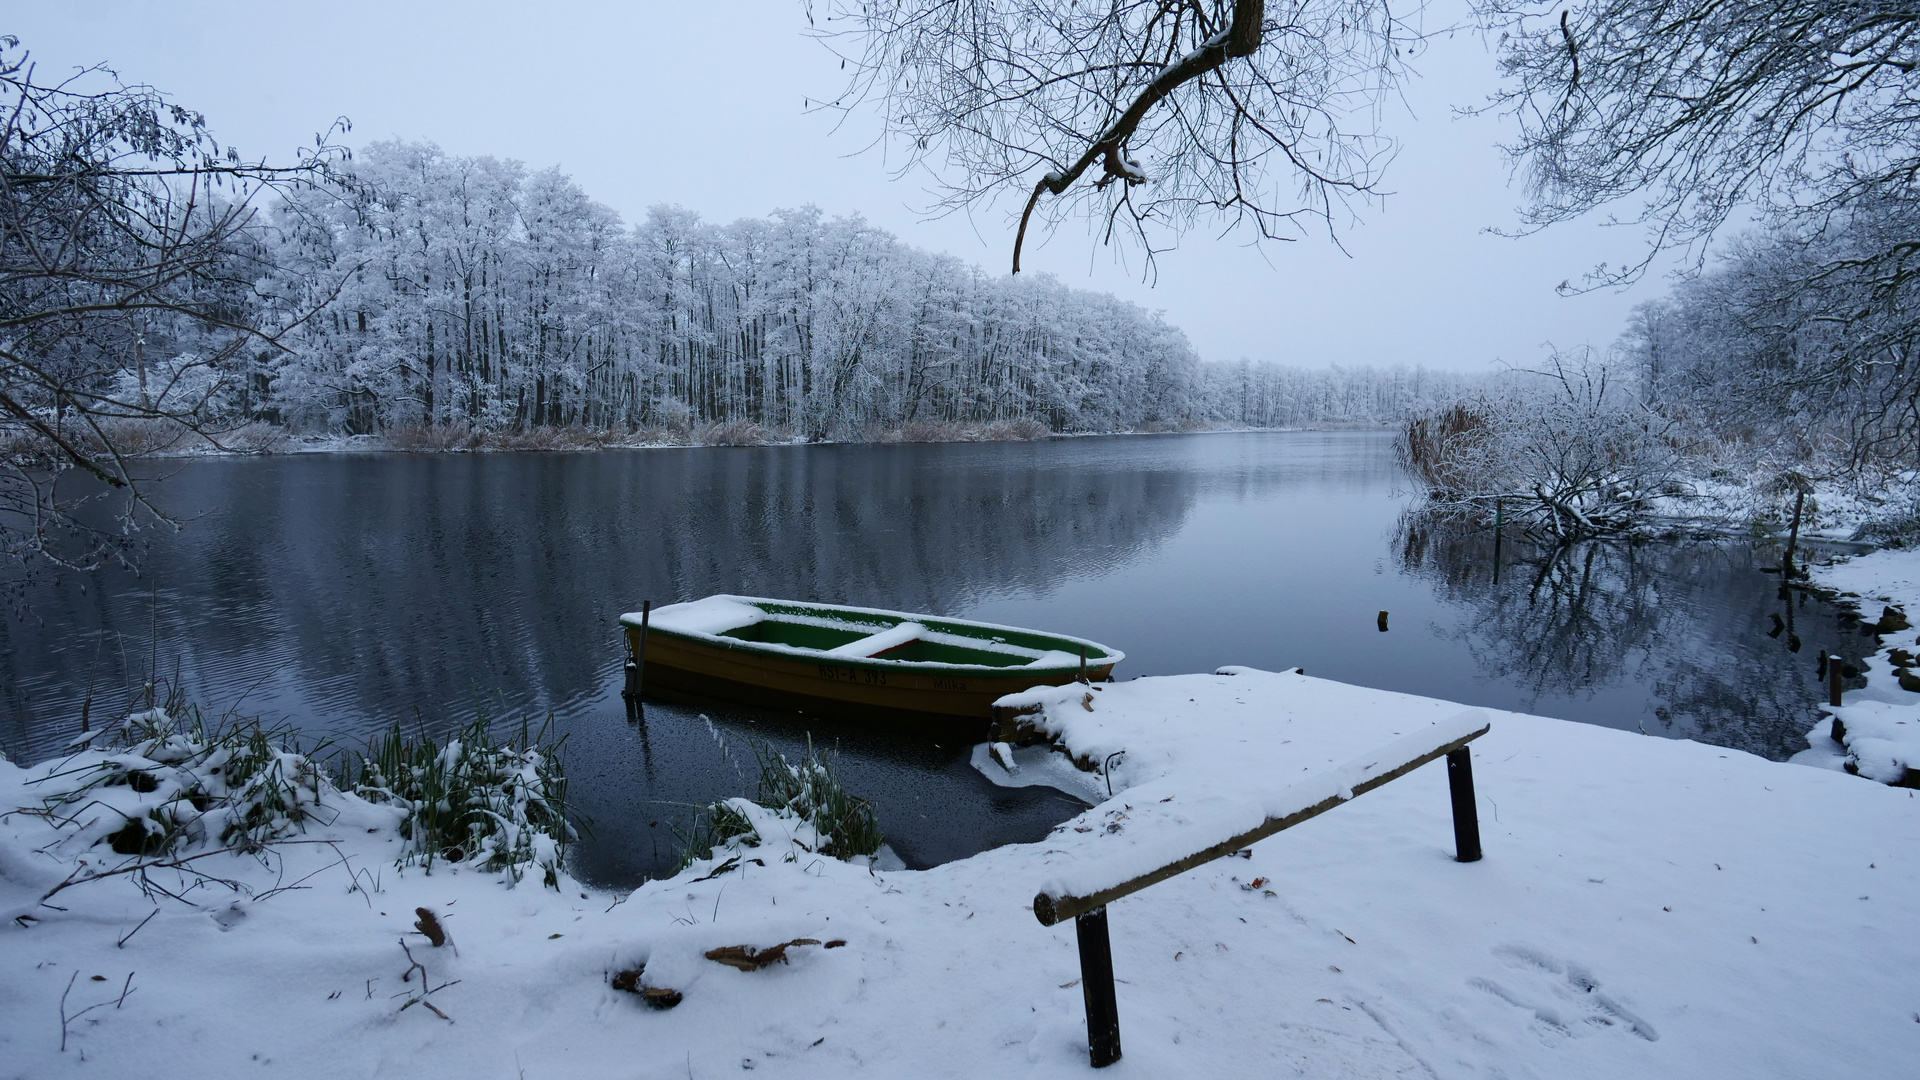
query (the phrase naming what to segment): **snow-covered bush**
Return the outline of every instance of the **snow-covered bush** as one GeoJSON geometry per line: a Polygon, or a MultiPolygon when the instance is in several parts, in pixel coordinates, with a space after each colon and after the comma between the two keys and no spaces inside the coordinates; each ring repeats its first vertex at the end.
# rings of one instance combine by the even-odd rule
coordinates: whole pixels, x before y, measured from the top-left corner
{"type": "Polygon", "coordinates": [[[695,441],[702,445],[713,446],[761,446],[783,441],[776,433],[771,432],[750,420],[736,419],[709,424],[696,435],[695,441]]]}
{"type": "Polygon", "coordinates": [[[254,849],[302,830],[310,819],[328,817],[327,803],[339,795],[310,755],[294,749],[289,733],[240,720],[209,726],[197,708],[176,701],[130,715],[116,733],[104,731],[85,741],[88,747],[48,769],[32,782],[42,793],[41,813],[65,833],[62,845],[78,850],[104,844],[121,855],[149,856],[223,847],[254,849]],[[124,745],[113,749],[95,748],[116,738],[124,745]]]}
{"type": "Polygon", "coordinates": [[[333,778],[318,760],[322,745],[302,751],[290,732],[230,714],[211,724],[175,691],[165,702],[131,714],[122,724],[81,736],[68,756],[38,765],[27,785],[39,796],[35,806],[0,806],[0,813],[24,813],[43,819],[60,835],[47,852],[80,860],[76,880],[192,861],[226,850],[255,853],[299,836],[312,824],[325,829],[347,810],[351,821],[395,828],[405,842],[398,864],[431,866],[435,860],[470,863],[520,880],[537,866],[545,883],[557,887],[564,853],[577,836],[566,803],[567,781],[558,756],[564,739],[522,730],[517,743],[493,736],[483,716],[442,746],[428,736],[406,737],[397,726],[372,744],[367,754],[344,755],[333,778]],[[81,857],[106,848],[126,860],[81,857]]]}
{"type": "Polygon", "coordinates": [[[1658,498],[1675,493],[1686,449],[1676,422],[1660,414],[1618,381],[1604,363],[1585,352],[1555,355],[1541,372],[1521,372],[1477,397],[1408,422],[1397,447],[1403,464],[1428,489],[1432,507],[1484,521],[1503,506],[1507,521],[1565,539],[1625,531],[1645,522],[1658,498]]]}
{"type": "Polygon", "coordinates": [[[558,757],[565,737],[553,738],[546,726],[530,737],[524,725],[517,743],[497,738],[482,715],[442,746],[425,734],[408,738],[397,723],[348,766],[343,784],[369,802],[395,806],[404,813],[398,828],[407,845],[398,862],[431,867],[434,861],[467,862],[506,873],[516,882],[532,867],[540,868],[545,884],[557,886],[559,867],[566,849],[577,837],[566,803],[568,783],[558,757]]]}
{"type": "Polygon", "coordinates": [[[682,856],[683,867],[710,855],[716,847],[754,846],[767,840],[769,814],[791,836],[812,851],[837,858],[875,855],[884,842],[871,801],[850,794],[827,760],[817,752],[809,738],[807,754],[796,764],[769,745],[754,748],[760,776],[754,799],[735,798],[712,803],[698,815],[682,856]]]}

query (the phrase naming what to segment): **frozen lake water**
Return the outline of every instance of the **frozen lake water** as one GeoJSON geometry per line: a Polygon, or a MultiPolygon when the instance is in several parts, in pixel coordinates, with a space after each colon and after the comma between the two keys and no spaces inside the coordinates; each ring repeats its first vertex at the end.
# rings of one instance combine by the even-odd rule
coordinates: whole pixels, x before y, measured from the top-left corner
{"type": "Polygon", "coordinates": [[[188,523],[178,535],[155,537],[142,572],[44,575],[0,626],[0,748],[20,761],[49,756],[74,734],[89,686],[98,716],[114,711],[155,666],[211,713],[233,708],[353,746],[396,721],[446,731],[473,716],[553,718],[567,735],[576,802],[597,821],[580,854],[580,875],[609,885],[672,869],[675,824],[694,804],[751,790],[753,742],[836,747],[850,788],[876,800],[889,841],[910,865],[932,865],[1004,842],[1037,838],[1079,806],[1046,789],[995,789],[969,767],[966,742],[731,707],[649,704],[644,725],[629,724],[619,694],[618,614],[718,592],[814,599],[961,616],[1092,637],[1128,653],[1116,677],[1206,671],[1225,664],[1289,667],[1348,682],[1731,746],[1780,760],[1802,748],[1823,690],[1814,670],[1822,648],[1855,658],[1868,640],[1834,607],[1815,597],[1780,598],[1775,554],[1737,541],[1537,548],[1506,538],[1496,581],[1491,534],[1410,528],[1401,519],[1412,499],[1383,432],[1102,436],[1018,444],[714,448],[499,455],[314,455],[167,464],[159,502],[188,523]]]}

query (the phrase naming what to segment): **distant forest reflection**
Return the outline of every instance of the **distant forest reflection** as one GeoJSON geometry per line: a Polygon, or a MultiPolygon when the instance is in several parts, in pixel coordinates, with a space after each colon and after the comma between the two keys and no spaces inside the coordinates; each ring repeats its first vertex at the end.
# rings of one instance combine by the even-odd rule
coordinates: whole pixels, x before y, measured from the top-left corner
{"type": "Polygon", "coordinates": [[[1482,675],[1538,697],[1573,697],[1611,682],[1641,682],[1656,702],[1641,729],[1653,734],[1688,737],[1781,760],[1806,747],[1800,728],[1781,718],[1808,716],[1808,691],[1823,650],[1836,650],[1856,662],[1863,642],[1847,612],[1804,590],[1782,588],[1780,577],[1763,572],[1778,565],[1779,551],[1729,540],[1593,541],[1571,544],[1541,543],[1514,529],[1502,533],[1464,521],[1411,511],[1402,518],[1394,543],[1401,569],[1428,582],[1458,616],[1448,635],[1472,656],[1482,675]]]}

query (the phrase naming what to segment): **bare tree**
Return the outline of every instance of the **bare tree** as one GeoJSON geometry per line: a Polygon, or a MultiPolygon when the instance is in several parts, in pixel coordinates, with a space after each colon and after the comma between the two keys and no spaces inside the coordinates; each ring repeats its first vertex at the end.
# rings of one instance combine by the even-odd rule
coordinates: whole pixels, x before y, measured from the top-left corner
{"type": "MultiPolygon", "coordinates": [[[[1477,0],[1482,21],[1498,34],[1507,84],[1495,100],[1522,124],[1521,138],[1507,149],[1527,171],[1532,202],[1525,220],[1536,228],[1613,205],[1633,206],[1627,217],[1649,228],[1649,247],[1623,265],[1595,269],[1590,286],[1635,280],[1661,248],[1698,246],[1751,207],[1816,231],[1833,217],[1870,203],[1914,205],[1920,162],[1920,11],[1908,0],[1832,3],[1819,0],[1593,0],[1567,5],[1529,0],[1477,0]]],[[[1907,278],[1920,245],[1910,234],[1871,254],[1888,274],[1907,278]]]]}
{"type": "Polygon", "coordinates": [[[1484,521],[1501,508],[1507,520],[1563,541],[1632,530],[1647,523],[1655,501],[1680,477],[1686,446],[1680,421],[1661,415],[1615,379],[1606,362],[1585,350],[1553,354],[1540,372],[1515,372],[1513,380],[1432,416],[1410,419],[1398,443],[1401,461],[1428,491],[1427,510],[1484,521]]]}
{"type": "Polygon", "coordinates": [[[86,567],[120,555],[131,532],[163,518],[147,499],[127,459],[135,448],[188,435],[221,446],[222,399],[247,389],[235,383],[239,363],[258,350],[274,348],[281,329],[262,324],[253,284],[264,273],[263,248],[252,231],[255,201],[263,191],[323,174],[336,152],[322,139],[291,168],[248,163],[212,138],[201,115],[177,106],[151,87],[124,84],[108,68],[92,67],[53,82],[38,82],[28,54],[10,37],[0,38],[0,444],[0,541],[14,560],[86,567]],[[81,504],[114,494],[111,511],[80,514],[81,504]]]}
{"type": "Polygon", "coordinates": [[[1888,475],[1913,469],[1920,446],[1920,283],[1889,288],[1887,251],[1912,236],[1910,214],[1884,216],[1858,206],[1845,221],[1812,233],[1771,230],[1735,239],[1713,266],[1678,283],[1669,298],[1641,305],[1621,345],[1667,415],[1692,417],[1725,448],[1754,458],[1758,472],[1798,467],[1824,479],[1851,479],[1870,489],[1884,485],[1888,475]]]}
{"type": "Polygon", "coordinates": [[[1330,226],[1336,211],[1374,192],[1389,146],[1372,128],[1371,108],[1402,74],[1402,56],[1417,40],[1400,13],[1385,0],[1114,0],[1106,3],[1048,0],[826,0],[822,39],[852,65],[852,81],[836,108],[874,101],[883,110],[888,134],[907,154],[902,173],[926,166],[942,179],[944,210],[972,208],[1014,191],[1025,197],[1013,248],[1014,272],[1035,213],[1050,227],[1076,212],[1093,218],[1105,239],[1135,238],[1147,253],[1202,218],[1253,227],[1262,238],[1293,239],[1315,220],[1330,226]]]}

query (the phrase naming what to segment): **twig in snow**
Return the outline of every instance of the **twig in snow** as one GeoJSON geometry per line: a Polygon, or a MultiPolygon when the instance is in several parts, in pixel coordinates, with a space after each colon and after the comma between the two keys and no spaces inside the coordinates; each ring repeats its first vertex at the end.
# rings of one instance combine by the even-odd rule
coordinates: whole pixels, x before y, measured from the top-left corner
{"type": "Polygon", "coordinates": [[[690,883],[702,882],[716,878],[736,868],[740,862],[739,856],[730,857],[719,864],[710,873],[694,879],[690,883]]]}
{"type": "MultiPolygon", "coordinates": [[[[707,959],[745,971],[758,970],[777,962],[788,963],[786,952],[791,947],[822,944],[818,939],[797,938],[792,940],[762,949],[747,945],[728,946],[709,950],[704,954],[707,959]]],[[[845,941],[837,941],[835,945],[844,945],[845,941]]]]}
{"type": "MultiPolygon", "coordinates": [[[[403,973],[402,982],[410,982],[413,972],[417,970],[421,976],[420,991],[401,1006],[397,1012],[402,1012],[416,1004],[422,1005],[442,1019],[452,1023],[452,1019],[427,999],[430,994],[457,984],[462,980],[452,980],[436,986],[430,985],[430,977],[424,965],[413,956],[406,942],[402,939],[399,943],[410,963],[409,968],[403,973]]],[[[409,991],[403,991],[391,997],[398,997],[408,995],[409,991]]]]}
{"type": "Polygon", "coordinates": [[[66,1004],[68,996],[78,976],[79,971],[75,970],[70,978],[69,983],[62,995],[59,1008],[61,1021],[61,1041],[60,1050],[64,1053],[67,1047],[68,1027],[70,1020],[66,1013],[66,1004]]]}
{"type": "Polygon", "coordinates": [[[116,942],[116,947],[123,948],[126,942],[148,923],[149,921],[158,914],[159,908],[156,906],[135,928],[124,935],[116,942]]]}
{"type": "Polygon", "coordinates": [[[130,971],[117,998],[105,1000],[86,1007],[71,1015],[67,1013],[67,1003],[70,993],[78,978],[77,969],[70,978],[69,982],[60,999],[59,1010],[61,1022],[61,1040],[60,1051],[64,1053],[67,1047],[71,1024],[93,1010],[112,1004],[116,1009],[121,1007],[133,988],[130,983],[134,973],[130,971]]]}
{"type": "MultiPolygon", "coordinates": [[[[314,877],[336,866],[344,866],[357,884],[358,880],[350,864],[350,857],[339,849],[338,844],[332,841],[324,841],[336,854],[336,861],[320,868],[287,885],[278,885],[254,896],[254,900],[258,901],[267,899],[282,892],[304,888],[304,883],[314,877]]],[[[367,903],[371,905],[370,897],[366,897],[367,903]]],[[[284,860],[280,861],[284,873],[284,860]]]]}
{"type": "MultiPolygon", "coordinates": [[[[243,853],[257,853],[262,846],[258,844],[245,844],[214,849],[192,855],[159,859],[139,859],[111,870],[89,873],[90,866],[79,867],[64,880],[43,894],[39,901],[43,904],[54,895],[73,886],[125,874],[140,874],[143,878],[147,872],[156,869],[188,869],[187,864],[222,854],[243,853]]],[[[194,869],[190,871],[197,876],[196,886],[209,882],[228,886],[238,892],[245,888],[239,882],[221,878],[194,869]]],[[[275,846],[285,844],[331,844],[335,842],[326,840],[286,840],[271,842],[275,846]]],[[[177,894],[160,888],[164,895],[187,902],[177,894]]],[[[143,881],[143,889],[152,883],[143,881]]]]}

